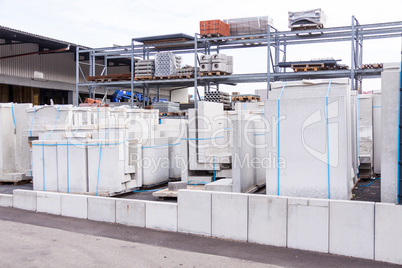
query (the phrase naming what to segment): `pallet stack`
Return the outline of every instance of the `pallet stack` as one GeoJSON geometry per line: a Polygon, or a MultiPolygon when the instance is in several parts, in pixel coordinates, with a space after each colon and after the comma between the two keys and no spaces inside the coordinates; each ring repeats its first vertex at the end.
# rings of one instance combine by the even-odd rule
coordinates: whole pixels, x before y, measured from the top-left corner
{"type": "Polygon", "coordinates": [[[148,60],[139,60],[139,61],[135,63],[135,76],[136,78],[147,77],[153,77],[155,73],[155,61],[154,59],[150,59],[148,60]]]}
{"type": "Polygon", "coordinates": [[[223,21],[228,24],[230,28],[230,36],[249,35],[262,34],[266,34],[268,29],[268,25],[272,26],[272,19],[267,16],[264,16],[260,17],[251,17],[243,18],[227,19],[223,21]]]}
{"type": "Polygon", "coordinates": [[[211,92],[206,92],[204,97],[205,101],[210,102],[223,103],[224,107],[225,108],[229,108],[231,107],[231,103],[229,93],[220,91],[209,91],[211,92]]]}
{"type": "Polygon", "coordinates": [[[177,71],[177,75],[180,76],[187,76],[194,77],[194,67],[190,66],[183,66],[185,67],[178,68],[177,71]]]}
{"type": "Polygon", "coordinates": [[[326,17],[324,13],[321,9],[312,9],[314,10],[310,10],[299,12],[288,12],[288,25],[291,30],[296,30],[315,29],[319,29],[323,28],[326,21],[326,17]]]}
{"type": "Polygon", "coordinates": [[[166,101],[162,102],[157,102],[152,105],[152,109],[158,109],[159,111],[159,113],[166,113],[179,112],[180,110],[180,104],[178,103],[166,101]]]}
{"type": "Polygon", "coordinates": [[[212,55],[201,55],[200,60],[200,70],[201,74],[218,74],[216,73],[223,74],[232,74],[233,72],[233,57],[225,54],[216,54],[212,55]]]}
{"type": "Polygon", "coordinates": [[[209,20],[205,21],[201,21],[200,24],[200,33],[202,37],[214,37],[229,36],[230,34],[230,29],[229,24],[226,23],[220,20],[209,20]]]}
{"type": "Polygon", "coordinates": [[[155,76],[169,76],[176,75],[177,73],[177,69],[180,68],[181,64],[181,56],[176,56],[174,53],[170,52],[160,52],[155,55],[155,76]]]}

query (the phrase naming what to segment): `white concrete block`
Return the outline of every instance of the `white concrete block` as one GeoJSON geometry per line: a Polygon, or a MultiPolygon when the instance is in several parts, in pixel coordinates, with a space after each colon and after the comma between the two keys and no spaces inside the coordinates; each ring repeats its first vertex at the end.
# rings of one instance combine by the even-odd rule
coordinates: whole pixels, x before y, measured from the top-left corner
{"type": "Polygon", "coordinates": [[[328,253],[328,243],[329,221],[329,200],[294,198],[288,198],[288,233],[287,244],[289,248],[293,248],[328,253]]]}
{"type": "Polygon", "coordinates": [[[12,207],[13,205],[13,195],[7,194],[0,194],[0,206],[3,207],[12,207]]]}
{"type": "Polygon", "coordinates": [[[402,206],[398,205],[390,204],[386,204],[376,203],[375,206],[375,261],[382,261],[394,263],[402,265],[402,230],[401,226],[402,220],[402,206]]]}
{"type": "Polygon", "coordinates": [[[287,229],[287,198],[270,196],[256,195],[249,195],[248,231],[248,241],[262,244],[286,247],[287,229]]]}
{"type": "Polygon", "coordinates": [[[213,192],[212,195],[212,236],[226,238],[230,239],[243,241],[247,241],[248,231],[248,195],[244,194],[234,193],[217,193],[213,192]]]}
{"type": "Polygon", "coordinates": [[[374,161],[374,173],[377,174],[381,174],[381,145],[382,147],[381,134],[381,91],[376,91],[374,92],[373,93],[373,135],[374,135],[373,139],[374,161]]]}
{"type": "Polygon", "coordinates": [[[145,227],[145,220],[146,202],[138,200],[122,199],[116,199],[116,223],[118,223],[132,226],[145,227]]]}
{"type": "Polygon", "coordinates": [[[61,194],[61,215],[64,216],[79,218],[86,219],[88,218],[88,196],[83,195],[69,194],[61,194]]]}
{"type": "Polygon", "coordinates": [[[212,196],[211,192],[201,191],[179,190],[178,193],[178,231],[180,232],[198,234],[209,236],[211,236],[211,212],[212,196]]]}
{"type": "Polygon", "coordinates": [[[49,213],[50,214],[60,215],[61,213],[61,196],[59,193],[45,192],[37,192],[37,212],[49,213]]]}
{"type": "Polygon", "coordinates": [[[32,149],[33,164],[32,168],[33,176],[33,189],[36,191],[58,191],[58,174],[57,169],[58,165],[57,160],[57,146],[54,145],[58,142],[57,141],[51,140],[47,140],[43,141],[40,140],[32,142],[32,149]]]}
{"type": "Polygon", "coordinates": [[[116,220],[116,199],[112,198],[102,197],[97,197],[89,196],[88,199],[88,219],[98,221],[111,222],[115,222],[116,220]]]}
{"type": "Polygon", "coordinates": [[[36,197],[37,192],[33,191],[25,190],[14,190],[13,193],[13,207],[26,210],[36,211],[37,198],[36,197]]]}
{"type": "Polygon", "coordinates": [[[370,202],[342,201],[330,200],[330,226],[329,239],[330,243],[329,248],[330,253],[368,259],[374,259],[374,203],[370,202]]]}
{"type": "Polygon", "coordinates": [[[206,184],[204,188],[206,191],[210,191],[227,192],[233,192],[233,180],[231,179],[222,179],[206,184]]]}
{"type": "Polygon", "coordinates": [[[161,230],[172,231],[177,232],[177,204],[172,203],[154,202],[146,202],[146,228],[163,229],[161,230]]]}

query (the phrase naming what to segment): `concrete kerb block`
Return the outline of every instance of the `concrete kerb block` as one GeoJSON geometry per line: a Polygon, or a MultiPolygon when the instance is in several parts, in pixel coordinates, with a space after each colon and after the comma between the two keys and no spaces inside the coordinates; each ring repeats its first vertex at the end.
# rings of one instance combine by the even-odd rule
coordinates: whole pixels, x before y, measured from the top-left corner
{"type": "Polygon", "coordinates": [[[146,228],[151,228],[177,232],[177,220],[178,208],[177,210],[178,205],[174,203],[169,203],[146,201],[146,219],[145,224],[146,228]]]}
{"type": "Polygon", "coordinates": [[[212,236],[242,241],[247,241],[248,237],[248,200],[249,196],[245,194],[234,193],[212,192],[212,236]]]}
{"type": "Polygon", "coordinates": [[[37,212],[47,213],[51,214],[60,215],[61,213],[61,197],[59,193],[47,192],[37,192],[37,212]]]}
{"type": "Polygon", "coordinates": [[[26,210],[36,211],[37,199],[37,193],[36,191],[24,190],[14,190],[13,193],[13,207],[26,210]]]}
{"type": "Polygon", "coordinates": [[[249,195],[248,230],[248,241],[251,242],[282,247],[287,247],[287,205],[288,207],[287,198],[275,196],[255,195],[249,195]]]}
{"type": "Polygon", "coordinates": [[[321,199],[293,198],[288,198],[288,229],[287,246],[291,248],[321,252],[328,253],[329,225],[329,201],[321,199]]]}
{"type": "Polygon", "coordinates": [[[145,220],[146,202],[141,200],[121,199],[116,199],[116,223],[133,226],[141,227],[145,227],[145,220]]]}
{"type": "Polygon", "coordinates": [[[211,206],[212,202],[212,193],[206,191],[184,190],[178,190],[178,232],[197,234],[211,236],[211,228],[212,210],[211,206]]]}
{"type": "Polygon", "coordinates": [[[63,216],[79,218],[83,219],[87,219],[88,217],[88,196],[83,195],[71,194],[61,194],[61,215],[63,216]]]}
{"type": "Polygon", "coordinates": [[[394,263],[402,265],[402,230],[401,226],[402,220],[402,206],[393,204],[376,203],[375,206],[375,261],[382,261],[394,263]]]}
{"type": "Polygon", "coordinates": [[[330,212],[329,253],[361,258],[374,259],[374,207],[375,203],[371,202],[346,201],[334,200],[330,200],[330,212]]]}
{"type": "Polygon", "coordinates": [[[13,207],[13,195],[7,194],[0,194],[0,207],[13,207]]]}
{"type": "Polygon", "coordinates": [[[88,196],[88,219],[97,221],[110,222],[115,223],[116,221],[116,198],[100,197],[88,196]]]}

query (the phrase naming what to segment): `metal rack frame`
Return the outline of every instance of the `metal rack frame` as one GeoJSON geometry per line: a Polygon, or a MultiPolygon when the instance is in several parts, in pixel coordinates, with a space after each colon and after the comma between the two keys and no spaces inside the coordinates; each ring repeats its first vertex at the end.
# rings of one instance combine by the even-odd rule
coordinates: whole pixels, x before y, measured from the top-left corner
{"type": "MultiPolygon", "coordinates": [[[[96,88],[108,88],[119,87],[130,88],[132,94],[135,88],[142,88],[149,102],[149,87],[156,87],[159,95],[159,91],[167,87],[194,87],[194,102],[196,108],[199,97],[198,86],[204,86],[208,91],[212,82],[219,88],[219,84],[228,84],[233,85],[240,83],[267,82],[267,93],[270,89],[270,82],[306,79],[334,78],[347,77],[351,78],[351,90],[360,90],[363,78],[373,78],[380,77],[382,69],[362,69],[363,55],[363,41],[377,39],[402,37],[402,21],[362,25],[353,16],[351,26],[293,31],[279,31],[271,26],[269,26],[266,34],[222,37],[200,38],[198,32],[194,36],[194,41],[188,41],[173,43],[169,43],[169,48],[164,48],[166,44],[154,44],[150,45],[136,44],[134,37],[129,46],[114,47],[94,49],[82,49],[77,46],[76,53],[76,102],[78,106],[79,87],[87,87],[91,96],[95,96],[96,88]],[[349,70],[339,70],[304,72],[287,72],[279,68],[278,64],[281,57],[286,62],[287,50],[288,46],[332,42],[351,42],[351,65],[349,70]],[[219,54],[221,50],[254,48],[257,47],[267,47],[267,73],[236,74],[219,76],[198,76],[197,72],[199,64],[198,53],[210,54],[213,50],[219,54]],[[165,80],[134,80],[135,59],[147,59],[161,51],[171,51],[178,54],[194,53],[194,61],[195,73],[194,78],[165,80]],[[107,74],[108,60],[123,60],[130,63],[131,81],[95,82],[89,82],[85,80],[85,76],[81,65],[88,65],[89,75],[95,75],[96,66],[102,67],[101,73],[107,74]],[[252,45],[244,46],[251,41],[252,45]],[[83,62],[79,59],[84,55],[83,62]]],[[[135,100],[131,97],[131,107],[135,100]]]]}

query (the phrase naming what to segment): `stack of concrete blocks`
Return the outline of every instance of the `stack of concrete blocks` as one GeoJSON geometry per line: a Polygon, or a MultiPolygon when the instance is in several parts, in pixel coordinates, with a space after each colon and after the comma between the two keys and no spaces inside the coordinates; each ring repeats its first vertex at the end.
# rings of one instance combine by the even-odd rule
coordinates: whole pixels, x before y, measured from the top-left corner
{"type": "Polygon", "coordinates": [[[182,158],[184,162],[181,176],[183,181],[196,181],[211,182],[213,178],[213,172],[215,172],[215,178],[224,178],[231,179],[232,174],[230,169],[231,157],[231,147],[230,124],[226,115],[223,110],[223,105],[220,103],[214,103],[202,101],[198,105],[198,109],[188,109],[188,124],[183,134],[182,142],[180,144],[182,158]]]}
{"type": "Polygon", "coordinates": [[[26,179],[26,175],[30,169],[29,146],[28,140],[23,136],[23,132],[25,129],[28,116],[25,111],[28,108],[33,106],[30,104],[24,104],[2,103],[0,106],[0,181],[11,182],[17,182],[26,179]]]}
{"type": "Polygon", "coordinates": [[[162,101],[164,102],[157,102],[152,105],[152,108],[155,109],[159,110],[159,112],[167,113],[174,112],[179,112],[180,110],[180,104],[178,103],[166,101],[162,101]]]}
{"type": "Polygon", "coordinates": [[[183,67],[177,69],[177,75],[182,76],[189,76],[193,77],[195,73],[195,68],[191,66],[187,66],[187,65],[183,67]]]}
{"type": "Polygon", "coordinates": [[[216,54],[212,55],[212,72],[222,72],[228,74],[232,74],[233,72],[233,56],[229,56],[225,54],[216,54]]]}
{"type": "Polygon", "coordinates": [[[359,170],[359,178],[371,178],[373,169],[373,104],[372,95],[361,94],[359,97],[359,134],[359,163],[360,161],[359,170]]]}
{"type": "Polygon", "coordinates": [[[324,13],[321,9],[312,9],[314,10],[310,10],[298,12],[288,12],[288,25],[290,29],[301,27],[314,27],[323,28],[326,21],[326,17],[324,13]]]}
{"type": "Polygon", "coordinates": [[[201,73],[205,73],[212,72],[212,55],[201,55],[200,58],[200,66],[199,68],[201,73]]]}
{"type": "Polygon", "coordinates": [[[170,52],[160,52],[155,55],[155,76],[167,76],[176,75],[177,73],[177,69],[181,67],[181,56],[176,56],[174,53],[170,52]]]}
{"type": "Polygon", "coordinates": [[[374,91],[373,94],[373,171],[375,175],[380,175],[381,173],[381,148],[382,144],[381,133],[381,91],[374,91]]]}
{"type": "Polygon", "coordinates": [[[307,80],[291,82],[276,82],[272,84],[269,98],[265,103],[265,118],[269,127],[266,133],[267,156],[275,156],[274,166],[267,168],[266,178],[267,194],[300,197],[341,199],[346,200],[351,199],[351,190],[353,185],[352,170],[351,133],[350,88],[349,79],[333,79],[331,80],[307,80]]]}
{"type": "Polygon", "coordinates": [[[205,101],[212,102],[223,103],[224,107],[226,108],[230,108],[231,106],[231,102],[230,98],[229,93],[220,91],[208,91],[210,92],[206,92],[204,98],[205,101]]]}
{"type": "Polygon", "coordinates": [[[222,20],[226,23],[229,24],[230,30],[230,35],[233,36],[243,35],[247,35],[266,34],[268,29],[269,24],[271,27],[273,24],[272,19],[267,16],[263,16],[261,17],[254,17],[240,18],[228,19],[222,20]]]}
{"type": "Polygon", "coordinates": [[[135,77],[153,77],[155,73],[155,60],[153,59],[149,59],[147,60],[140,60],[136,62],[135,61],[135,66],[134,71],[135,77]]]}
{"type": "Polygon", "coordinates": [[[383,67],[383,71],[381,75],[382,82],[381,97],[381,134],[382,142],[381,165],[381,202],[392,203],[397,203],[398,167],[398,152],[399,146],[398,142],[399,108],[399,93],[400,63],[384,63],[383,67]]]}

